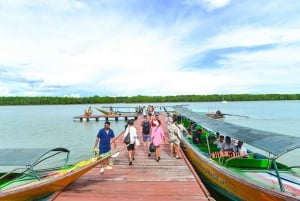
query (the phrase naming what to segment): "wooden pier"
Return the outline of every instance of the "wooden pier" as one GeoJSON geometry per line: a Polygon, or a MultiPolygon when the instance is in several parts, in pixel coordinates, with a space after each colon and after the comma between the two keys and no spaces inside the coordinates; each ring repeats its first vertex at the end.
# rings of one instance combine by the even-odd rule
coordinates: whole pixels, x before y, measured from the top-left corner
{"type": "MultiPolygon", "coordinates": [[[[121,151],[117,157],[113,158],[113,169],[106,169],[103,174],[99,173],[100,167],[96,167],[78,179],[62,191],[57,193],[50,198],[51,201],[83,201],[88,200],[123,201],[127,201],[139,200],[144,201],[157,200],[162,201],[185,200],[192,200],[203,201],[214,200],[210,195],[187,159],[181,151],[182,159],[174,159],[169,156],[170,150],[168,142],[168,133],[166,125],[162,125],[166,136],[166,142],[161,147],[161,160],[157,163],[153,152],[150,157],[143,150],[143,144],[137,146],[135,158],[131,167],[129,164],[127,149],[121,151]]],[[[140,117],[134,122],[139,135],[141,134],[141,123],[144,118],[140,117]]],[[[117,145],[123,144],[122,140],[123,132],[117,139],[117,145]]],[[[165,119],[165,114],[160,114],[161,120],[165,119]]],[[[140,143],[142,139],[140,135],[140,143]]]]}
{"type": "Polygon", "coordinates": [[[122,119],[126,121],[129,119],[133,119],[137,120],[138,116],[136,113],[127,113],[129,114],[123,113],[125,114],[118,114],[100,115],[88,115],[90,116],[85,115],[81,115],[73,117],[73,120],[86,121],[94,120],[96,121],[103,120],[108,121],[113,120],[117,121],[122,119]]]}

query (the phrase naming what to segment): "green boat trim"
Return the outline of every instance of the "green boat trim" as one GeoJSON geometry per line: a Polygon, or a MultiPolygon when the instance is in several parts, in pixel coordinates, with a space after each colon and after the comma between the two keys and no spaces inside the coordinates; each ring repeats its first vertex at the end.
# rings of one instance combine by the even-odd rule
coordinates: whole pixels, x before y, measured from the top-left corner
{"type": "Polygon", "coordinates": [[[273,155],[276,159],[282,155],[295,149],[300,148],[300,137],[286,135],[273,132],[266,131],[245,127],[231,124],[227,122],[219,121],[204,116],[193,112],[185,107],[181,107],[178,106],[173,109],[182,116],[187,117],[191,120],[202,126],[209,131],[214,132],[219,131],[225,136],[229,136],[233,138],[238,139],[250,145],[265,151],[273,155]]]}
{"type": "MultiPolygon", "coordinates": [[[[296,196],[299,196],[300,184],[299,166],[290,167],[277,161],[278,158],[289,151],[300,148],[300,137],[290,136],[281,134],[243,127],[212,119],[206,117],[192,112],[186,108],[180,107],[174,108],[180,120],[187,129],[191,123],[196,123],[195,131],[199,128],[203,128],[207,131],[201,134],[201,140],[202,144],[193,144],[193,136],[182,135],[184,140],[193,150],[193,153],[207,162],[221,171],[226,170],[234,179],[245,178],[253,185],[260,185],[267,189],[275,189],[280,192],[296,193],[296,196]],[[226,152],[226,154],[218,149],[215,144],[213,144],[210,137],[215,135],[216,130],[225,136],[229,136],[235,139],[243,141],[255,147],[268,152],[269,156],[251,152],[251,150],[247,150],[247,154],[242,155],[226,152]],[[286,185],[288,189],[284,189],[286,185]],[[263,146],[262,142],[264,142],[264,148],[263,146]],[[276,182],[269,182],[273,180],[276,182]]],[[[204,179],[211,183],[211,186],[219,191],[226,191],[226,189],[221,188],[210,182],[209,177],[204,179]]],[[[235,201],[239,199],[231,199],[235,201]]],[[[191,152],[190,147],[188,152],[191,152]]]]}

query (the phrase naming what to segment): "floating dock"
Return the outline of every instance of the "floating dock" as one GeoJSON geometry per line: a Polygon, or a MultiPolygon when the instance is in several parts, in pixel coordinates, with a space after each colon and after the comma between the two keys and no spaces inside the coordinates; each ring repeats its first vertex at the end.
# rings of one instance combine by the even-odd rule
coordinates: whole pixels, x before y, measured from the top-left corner
{"type": "MultiPolygon", "coordinates": [[[[167,129],[165,124],[162,124],[166,138],[165,144],[161,145],[161,160],[157,163],[153,152],[150,157],[144,152],[142,142],[136,149],[135,159],[132,166],[129,162],[127,149],[121,151],[117,157],[113,158],[113,168],[105,170],[104,174],[99,173],[100,167],[94,168],[67,187],[62,191],[55,194],[50,198],[50,201],[80,201],[91,200],[96,201],[100,200],[111,201],[128,201],[139,200],[143,201],[156,200],[162,201],[185,200],[210,201],[214,200],[210,195],[187,159],[181,151],[182,159],[175,159],[170,157],[170,148],[167,129]]],[[[135,122],[135,126],[139,135],[141,134],[141,123],[143,119],[140,115],[135,122]]],[[[116,139],[117,145],[123,145],[122,139],[123,133],[116,139]]],[[[160,114],[161,120],[165,119],[165,114],[160,114]]],[[[139,136],[141,143],[142,138],[139,136]]]]}
{"type": "Polygon", "coordinates": [[[94,120],[95,121],[103,120],[107,121],[112,120],[118,121],[119,120],[123,120],[127,121],[129,119],[135,119],[135,121],[138,117],[138,114],[134,113],[130,113],[126,114],[127,113],[121,113],[123,114],[118,114],[100,115],[88,115],[90,116],[84,115],[75,116],[74,115],[73,120],[86,121],[94,120]]]}

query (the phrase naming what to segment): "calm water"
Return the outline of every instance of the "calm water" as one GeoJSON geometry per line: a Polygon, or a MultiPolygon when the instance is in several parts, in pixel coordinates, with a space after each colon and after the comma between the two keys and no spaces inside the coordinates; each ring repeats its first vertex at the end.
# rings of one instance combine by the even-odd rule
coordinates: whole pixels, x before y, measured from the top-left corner
{"type": "MultiPolygon", "coordinates": [[[[93,147],[96,135],[99,129],[103,127],[104,121],[93,121],[87,122],[73,121],[73,117],[82,114],[83,110],[90,105],[59,105],[57,106],[0,106],[0,148],[21,148],[64,147],[71,150],[71,161],[77,161],[91,156],[91,151],[93,147]]],[[[225,117],[225,121],[245,126],[291,135],[300,136],[300,101],[269,101],[257,102],[233,102],[223,103],[219,102],[199,103],[189,103],[188,107],[194,111],[201,112],[215,112],[217,109],[226,114],[232,114],[225,117]]],[[[125,123],[124,119],[117,121],[111,121],[111,127],[117,135],[123,130],[125,123]]],[[[112,106],[136,106],[139,104],[112,104],[112,106]]],[[[100,108],[107,105],[101,105],[97,104],[91,106],[100,108]]],[[[174,103],[165,103],[160,105],[174,105],[174,103]]],[[[119,110],[129,110],[124,108],[119,108],[119,110]]],[[[93,112],[100,114],[97,110],[93,112]]]]}
{"type": "MultiPolygon", "coordinates": [[[[81,114],[90,105],[60,105],[56,106],[0,106],[0,148],[45,148],[64,147],[71,150],[71,157],[70,161],[74,162],[91,157],[96,135],[99,129],[103,127],[104,121],[93,121],[87,122],[73,121],[73,117],[81,114]]],[[[300,136],[300,101],[265,101],[263,102],[233,102],[223,103],[219,102],[199,103],[183,103],[189,104],[189,108],[197,112],[214,112],[219,110],[223,113],[231,115],[226,116],[225,121],[236,124],[290,135],[300,136]]],[[[299,165],[299,159],[300,151],[282,157],[282,161],[299,165]]],[[[117,135],[122,131],[125,125],[125,120],[111,121],[111,127],[117,135]]],[[[139,104],[112,104],[112,106],[136,106],[139,104]]],[[[91,106],[100,108],[103,106],[110,106],[97,104],[91,106]]],[[[176,105],[173,103],[165,103],[160,105],[176,105]]],[[[94,113],[100,114],[99,112],[94,109],[94,113]]],[[[149,104],[141,104],[146,106],[149,104]]]]}

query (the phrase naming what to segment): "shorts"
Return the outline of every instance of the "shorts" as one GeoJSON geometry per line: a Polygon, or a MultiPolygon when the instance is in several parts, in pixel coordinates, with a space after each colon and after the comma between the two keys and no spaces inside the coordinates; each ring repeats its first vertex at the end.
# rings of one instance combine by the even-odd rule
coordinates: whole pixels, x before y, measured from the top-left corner
{"type": "Polygon", "coordinates": [[[151,135],[149,134],[147,135],[143,135],[143,141],[146,142],[151,142],[151,135]]]}
{"type": "Polygon", "coordinates": [[[170,138],[170,143],[175,143],[173,144],[179,145],[180,144],[180,140],[176,137],[177,138],[170,138]]]}
{"type": "Polygon", "coordinates": [[[111,151],[111,147],[109,146],[100,146],[99,149],[100,154],[107,153],[107,152],[111,151]]]}
{"type": "Polygon", "coordinates": [[[128,151],[135,150],[135,144],[129,144],[127,147],[127,149],[128,151]]]}

